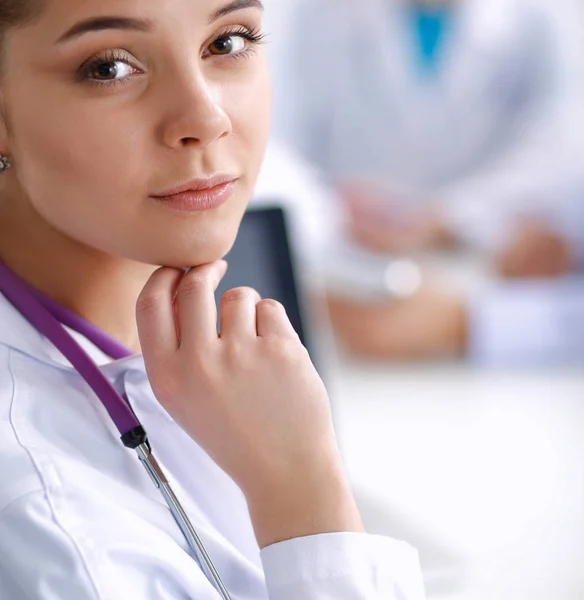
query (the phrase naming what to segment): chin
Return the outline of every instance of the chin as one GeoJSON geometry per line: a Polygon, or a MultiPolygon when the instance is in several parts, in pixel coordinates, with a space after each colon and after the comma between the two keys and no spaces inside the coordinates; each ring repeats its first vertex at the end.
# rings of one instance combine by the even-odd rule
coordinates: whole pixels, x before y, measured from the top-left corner
{"type": "Polygon", "coordinates": [[[223,258],[229,253],[235,241],[238,231],[238,226],[228,230],[227,228],[220,232],[205,235],[203,239],[199,238],[182,243],[180,239],[176,239],[153,252],[154,248],[149,248],[148,255],[142,262],[159,266],[178,268],[194,267],[214,262],[223,258]]]}
{"type": "Polygon", "coordinates": [[[114,249],[113,254],[125,257],[134,261],[154,266],[165,266],[179,269],[212,263],[225,257],[231,249],[236,239],[247,204],[240,199],[238,201],[222,207],[218,210],[177,219],[175,216],[164,220],[159,213],[155,219],[148,219],[142,226],[135,229],[135,237],[125,239],[114,249]]]}

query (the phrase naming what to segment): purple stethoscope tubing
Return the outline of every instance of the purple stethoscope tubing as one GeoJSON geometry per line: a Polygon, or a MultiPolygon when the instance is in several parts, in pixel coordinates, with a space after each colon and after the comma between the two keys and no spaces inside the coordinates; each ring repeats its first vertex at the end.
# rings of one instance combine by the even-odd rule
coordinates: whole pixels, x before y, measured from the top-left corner
{"type": "Polygon", "coordinates": [[[118,393],[87,354],[66,331],[63,326],[43,303],[40,298],[35,296],[27,284],[3,264],[0,261],[0,291],[23,316],[65,356],[93,390],[104,406],[123,438],[142,426],[128,404],[118,393]]]}
{"type": "Polygon", "coordinates": [[[223,600],[232,600],[210,556],[150,449],[146,433],[130,406],[128,401],[119,394],[88,355],[64,328],[63,323],[84,334],[116,360],[132,355],[131,351],[96,330],[89,331],[89,325],[82,319],[43,295],[14,273],[0,261],[0,292],[27,320],[36,330],[50,341],[67,359],[91,388],[101,402],[119,431],[125,447],[136,450],[140,461],[163,496],[175,520],[205,575],[223,600]]]}

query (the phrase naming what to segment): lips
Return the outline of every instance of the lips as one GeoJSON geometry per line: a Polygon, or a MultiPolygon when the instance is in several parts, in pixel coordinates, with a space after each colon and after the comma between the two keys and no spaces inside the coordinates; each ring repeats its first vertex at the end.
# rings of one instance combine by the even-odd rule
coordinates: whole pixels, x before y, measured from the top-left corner
{"type": "Polygon", "coordinates": [[[156,198],[165,198],[191,191],[194,192],[199,192],[212,189],[235,181],[238,177],[227,175],[217,175],[212,177],[195,179],[185,184],[153,195],[156,198]]]}
{"type": "Polygon", "coordinates": [[[238,179],[237,177],[226,175],[219,175],[208,178],[193,180],[183,185],[155,194],[152,197],[161,204],[170,209],[186,212],[193,212],[213,209],[221,205],[228,200],[238,179]]]}

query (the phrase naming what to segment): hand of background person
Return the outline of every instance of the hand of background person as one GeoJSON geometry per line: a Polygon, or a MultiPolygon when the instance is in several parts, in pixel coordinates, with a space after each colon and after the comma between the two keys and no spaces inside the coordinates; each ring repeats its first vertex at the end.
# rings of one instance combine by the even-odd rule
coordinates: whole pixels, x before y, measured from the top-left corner
{"type": "Polygon", "coordinates": [[[328,303],[332,323],[339,337],[351,352],[369,358],[381,358],[399,360],[420,360],[453,355],[459,356],[465,353],[467,342],[467,316],[463,301],[455,296],[450,296],[436,289],[424,288],[418,294],[406,299],[391,299],[375,303],[362,303],[337,297],[330,297],[328,303]]]}
{"type": "Polygon", "coordinates": [[[555,278],[569,273],[575,267],[575,260],[571,246],[563,237],[544,224],[536,221],[529,221],[517,226],[512,236],[512,240],[497,257],[497,266],[501,275],[508,278],[555,278]]]}
{"type": "Polygon", "coordinates": [[[431,248],[444,248],[454,244],[455,240],[437,214],[431,209],[423,209],[404,206],[405,199],[397,201],[387,197],[382,197],[376,187],[364,184],[346,184],[340,187],[340,194],[344,204],[347,226],[347,232],[350,238],[361,247],[380,254],[406,253],[431,248]]]}
{"type": "Polygon", "coordinates": [[[245,494],[259,544],[262,548],[280,541],[322,533],[363,531],[362,523],[343,471],[335,437],[327,392],[282,305],[272,300],[262,300],[256,291],[246,288],[231,290],[221,299],[221,334],[217,335],[217,313],[214,293],[226,270],[226,263],[221,262],[195,268],[187,273],[167,268],[158,270],[145,286],[137,305],[138,326],[148,376],[156,397],[175,420],[233,479],[245,494]]]}

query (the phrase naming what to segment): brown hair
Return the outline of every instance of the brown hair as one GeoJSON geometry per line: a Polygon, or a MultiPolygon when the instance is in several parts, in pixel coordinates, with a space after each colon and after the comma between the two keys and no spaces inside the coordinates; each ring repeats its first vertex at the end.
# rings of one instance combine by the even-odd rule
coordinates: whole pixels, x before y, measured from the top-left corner
{"type": "MultiPolygon", "coordinates": [[[[16,27],[23,26],[31,22],[40,15],[45,0],[0,0],[0,44],[3,40],[4,36],[9,29],[16,27]]],[[[4,54],[0,45],[0,77],[4,74],[4,54]]]]}
{"type": "Polygon", "coordinates": [[[41,0],[0,0],[0,35],[3,35],[6,31],[12,27],[17,27],[25,24],[33,20],[40,12],[42,8],[42,4],[41,0]]]}

